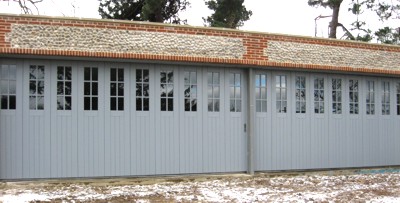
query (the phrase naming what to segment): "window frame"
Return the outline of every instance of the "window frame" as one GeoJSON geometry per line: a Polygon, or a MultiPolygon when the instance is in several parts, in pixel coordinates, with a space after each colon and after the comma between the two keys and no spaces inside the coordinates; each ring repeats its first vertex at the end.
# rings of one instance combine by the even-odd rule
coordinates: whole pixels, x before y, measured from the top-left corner
{"type": "Polygon", "coordinates": [[[141,67],[141,68],[134,69],[135,83],[134,82],[135,98],[135,106],[134,108],[136,112],[149,112],[151,108],[150,105],[150,100],[151,100],[150,96],[151,90],[150,91],[151,81],[151,71],[149,68],[145,67],[141,67]],[[141,81],[138,81],[138,71],[140,71],[142,75],[141,81]],[[147,71],[148,75],[147,81],[145,81],[143,76],[146,71],[147,71]],[[147,91],[147,97],[144,93],[145,88],[146,84],[148,88],[147,91]],[[138,101],[141,101],[141,109],[138,109],[138,101]],[[138,95],[138,87],[141,87],[140,95],[138,95]],[[147,100],[147,109],[145,109],[145,105],[144,101],[147,100]]]}
{"type": "Polygon", "coordinates": [[[305,115],[307,112],[307,76],[303,75],[295,75],[294,78],[294,108],[294,113],[297,115],[305,115]],[[299,93],[304,92],[304,97],[302,98],[300,93],[298,97],[298,93],[297,95],[298,91],[299,93]],[[299,86],[297,86],[297,82],[299,78],[300,80],[299,86]],[[302,87],[301,82],[304,82],[304,87],[302,87]],[[304,109],[302,109],[302,104],[304,105],[304,109]],[[299,106],[299,111],[298,109],[299,106]]]}
{"type": "MultiPolygon", "coordinates": [[[[344,90],[343,88],[344,82],[345,80],[340,76],[330,77],[330,92],[331,105],[329,109],[330,113],[337,116],[342,115],[344,112],[344,107],[343,102],[344,104],[343,97],[344,90]],[[340,102],[338,99],[334,101],[333,92],[340,92],[340,102]],[[337,107],[339,103],[341,108],[340,110],[342,110],[338,113],[335,111],[334,110],[335,103],[337,107]],[[335,86],[334,85],[334,80],[337,81],[339,80],[340,82],[340,89],[335,88],[333,88],[338,86],[336,85],[339,83],[335,83],[335,86]]],[[[338,98],[337,95],[336,98],[338,98]]]]}
{"type": "Polygon", "coordinates": [[[46,89],[46,78],[49,73],[46,73],[46,66],[45,64],[37,63],[29,63],[28,68],[28,109],[31,111],[42,111],[47,110],[45,109],[50,107],[46,107],[46,93],[48,86],[46,89]],[[33,66],[37,70],[39,70],[39,66],[43,68],[43,77],[38,79],[38,75],[35,75],[35,78],[31,78],[31,70],[33,66]],[[41,81],[43,85],[43,93],[39,95],[38,87],[40,83],[41,81]],[[39,106],[38,101],[38,97],[41,97],[43,100],[43,106],[42,108],[38,108],[39,106]],[[34,83],[35,85],[35,92],[33,95],[31,92],[31,84],[34,83]],[[31,103],[31,97],[34,97],[35,101],[35,108],[32,108],[31,103]]]}
{"type": "Polygon", "coordinates": [[[397,114],[395,115],[400,115],[400,81],[399,81],[397,82],[396,83],[396,108],[397,114]]]}
{"type": "Polygon", "coordinates": [[[175,88],[176,76],[177,70],[171,67],[172,68],[162,68],[162,69],[158,71],[159,77],[159,86],[160,90],[159,95],[160,106],[158,107],[160,111],[165,113],[168,112],[174,112],[176,107],[174,103],[175,103],[175,99],[174,98],[176,94],[175,93],[176,89],[175,88]],[[168,79],[168,73],[172,73],[172,80],[171,83],[168,79]],[[162,75],[164,72],[166,76],[165,78],[165,82],[162,81],[162,75]],[[171,87],[172,91],[172,95],[169,95],[168,88],[171,87]],[[163,100],[164,98],[166,102],[165,105],[165,110],[163,110],[163,100]],[[161,95],[163,94],[163,89],[165,89],[165,96],[161,95]],[[172,104],[172,109],[168,108],[171,107],[169,104],[172,104]],[[165,85],[165,88],[163,88],[163,85],[165,85]]]}
{"type": "Polygon", "coordinates": [[[347,81],[347,86],[348,104],[348,111],[349,115],[356,116],[360,114],[360,108],[361,110],[360,103],[360,86],[361,80],[356,78],[349,78],[347,81]],[[352,107],[356,108],[352,111],[352,107]],[[352,100],[353,98],[353,102],[352,100]]]}
{"type": "Polygon", "coordinates": [[[383,116],[387,116],[391,115],[391,103],[390,92],[391,90],[390,86],[391,82],[386,80],[382,80],[381,85],[381,115],[383,116]],[[385,111],[385,107],[388,107],[387,111],[385,111]],[[385,97],[388,96],[388,98],[385,97]],[[387,89],[385,88],[388,87],[387,89]],[[386,85],[387,83],[387,87],[386,85]]]}
{"type": "Polygon", "coordinates": [[[378,84],[375,80],[371,79],[365,79],[365,115],[370,116],[375,116],[377,113],[377,84],[378,84]],[[372,112],[371,110],[371,105],[373,108],[372,112]],[[371,85],[372,83],[372,87],[371,89],[371,85]],[[372,97],[372,102],[371,100],[372,97]]]}
{"type": "Polygon", "coordinates": [[[57,91],[56,93],[57,111],[72,111],[73,106],[72,99],[73,85],[72,81],[73,71],[72,66],[68,65],[57,65],[56,68],[56,87],[57,91]],[[70,70],[70,78],[68,79],[66,74],[67,70],[70,70]],[[68,97],[70,101],[70,106],[68,107],[66,101],[68,97]],[[61,107],[60,109],[59,99],[61,98],[63,102],[61,107]],[[68,95],[67,93],[67,89],[68,85],[70,89],[68,95]],[[61,87],[62,93],[59,93],[60,85],[61,87]],[[61,68],[62,72],[59,72],[61,68]],[[62,77],[60,79],[60,73],[62,77]]]}
{"type": "Polygon", "coordinates": [[[313,77],[313,82],[312,86],[313,88],[313,95],[312,93],[313,101],[313,114],[318,115],[322,115],[326,114],[326,106],[327,98],[325,93],[328,91],[326,91],[327,85],[326,78],[322,76],[317,75],[313,77]],[[316,104],[318,104],[318,112],[316,112],[316,104]],[[320,81],[322,81],[322,88],[320,85],[320,81]],[[318,96],[318,100],[316,100],[316,93],[318,96]],[[319,95],[323,95],[322,100],[321,97],[319,95]],[[322,105],[322,113],[321,110],[321,103],[322,105]],[[317,82],[317,87],[316,84],[316,80],[317,82]]]}
{"type": "Polygon", "coordinates": [[[289,96],[288,91],[288,82],[289,82],[288,78],[290,78],[290,74],[284,73],[279,73],[274,75],[274,82],[275,92],[274,90],[275,96],[275,110],[274,110],[277,114],[281,114],[285,115],[285,114],[289,113],[288,96],[289,96]],[[282,107],[285,105],[281,105],[285,102],[286,102],[286,108],[284,112],[282,112],[282,107]],[[285,87],[282,86],[282,77],[285,77],[285,87]],[[286,99],[283,99],[282,90],[285,90],[285,95],[286,99]],[[277,79],[279,76],[279,87],[277,79]],[[278,96],[278,88],[279,90],[279,99],[278,96]],[[278,105],[279,106],[279,110],[278,107],[278,105]],[[279,105],[278,104],[279,101],[279,105]]]}
{"type": "Polygon", "coordinates": [[[15,111],[17,108],[17,75],[18,69],[16,64],[1,64],[0,68],[0,90],[1,88],[0,95],[0,109],[3,111],[15,111]],[[3,67],[4,69],[6,65],[7,67],[7,76],[6,79],[3,75],[3,67]],[[14,68],[15,78],[11,78],[10,70],[14,68]],[[6,106],[6,108],[3,108],[3,97],[5,97],[7,101],[6,106]],[[5,88],[7,91],[3,93],[3,84],[7,83],[7,88],[5,88]],[[11,89],[11,85],[9,84],[13,84],[14,88],[14,92],[12,94],[11,89]],[[11,105],[11,98],[13,98],[13,108],[11,105]]]}
{"type": "Polygon", "coordinates": [[[86,111],[99,111],[99,95],[100,91],[99,90],[100,86],[99,82],[100,74],[100,68],[97,66],[92,66],[88,65],[83,67],[83,110],[86,111]],[[96,98],[97,100],[97,109],[93,109],[93,98],[96,98]],[[85,102],[86,98],[89,98],[90,104],[89,102],[90,106],[89,109],[86,109],[86,104],[85,102]],[[93,94],[93,85],[96,84],[97,84],[97,95],[93,94]],[[97,71],[97,80],[94,80],[93,76],[94,76],[93,70],[96,69],[97,71]],[[88,81],[85,77],[86,71],[88,68],[89,70],[89,79],[88,81]],[[85,90],[86,90],[85,84],[89,84],[89,94],[86,94],[85,90]]]}
{"type": "Polygon", "coordinates": [[[126,95],[125,88],[127,82],[126,79],[126,75],[128,74],[125,68],[123,67],[115,66],[111,66],[109,69],[109,102],[110,102],[108,107],[105,108],[109,108],[109,111],[114,112],[124,112],[127,108],[125,104],[126,99],[126,95]],[[123,73],[122,80],[118,80],[120,79],[120,75],[119,71],[122,70],[123,73]],[[115,95],[113,95],[112,85],[115,84],[115,95]],[[115,76],[115,80],[113,80],[113,70],[117,71],[116,72],[115,76]],[[113,109],[113,104],[112,100],[115,99],[115,109],[113,109]],[[121,98],[122,104],[122,108],[120,108],[119,102],[121,98]],[[121,96],[120,86],[122,83],[122,94],[121,96]]]}
{"type": "Polygon", "coordinates": [[[254,89],[255,96],[254,94],[255,100],[255,112],[258,113],[268,113],[268,106],[269,104],[268,99],[269,99],[268,90],[269,87],[268,82],[269,82],[268,75],[270,75],[264,72],[254,73],[254,85],[255,91],[254,89]],[[262,77],[263,75],[265,80],[263,83],[263,77],[262,77]],[[257,81],[259,78],[259,84],[257,81]],[[257,93],[258,91],[259,93],[259,94],[257,93]]]}
{"type": "Polygon", "coordinates": [[[229,97],[229,101],[228,106],[230,114],[231,113],[239,113],[243,112],[243,86],[244,74],[240,72],[229,72],[228,75],[228,80],[229,94],[228,92],[229,97]],[[232,74],[233,76],[233,82],[232,79],[232,74]],[[233,91],[233,96],[232,93],[232,89],[233,91]],[[239,96],[236,94],[239,93],[239,96]],[[232,104],[232,100],[233,102],[233,107],[232,104]],[[239,79],[237,78],[239,75],[239,79]],[[239,107],[240,109],[237,108],[239,107]]]}
{"type": "Polygon", "coordinates": [[[199,108],[198,97],[199,82],[198,75],[198,71],[196,70],[184,70],[183,73],[183,102],[184,112],[197,112],[199,108]],[[187,92],[185,91],[190,90],[187,92]]]}

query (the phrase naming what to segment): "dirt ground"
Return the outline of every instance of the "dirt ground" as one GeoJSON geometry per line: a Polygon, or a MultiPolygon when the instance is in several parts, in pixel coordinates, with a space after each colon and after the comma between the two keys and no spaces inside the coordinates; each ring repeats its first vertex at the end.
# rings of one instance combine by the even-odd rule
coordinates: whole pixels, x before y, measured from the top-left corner
{"type": "Polygon", "coordinates": [[[41,180],[17,182],[0,182],[0,202],[103,202],[215,202],[400,202],[400,171],[374,170],[371,171],[320,172],[302,173],[258,173],[253,176],[242,174],[162,177],[134,178],[55,180],[41,180]]]}

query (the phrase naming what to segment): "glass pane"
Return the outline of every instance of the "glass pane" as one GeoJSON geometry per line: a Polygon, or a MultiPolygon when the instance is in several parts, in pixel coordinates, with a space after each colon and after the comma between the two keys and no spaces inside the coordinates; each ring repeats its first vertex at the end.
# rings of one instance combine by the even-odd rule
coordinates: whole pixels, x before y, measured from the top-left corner
{"type": "Polygon", "coordinates": [[[167,93],[167,90],[166,85],[162,84],[160,86],[160,96],[162,97],[166,97],[167,93]]]}
{"type": "Polygon", "coordinates": [[[236,112],[241,112],[241,100],[236,100],[236,112]]]}
{"type": "Polygon", "coordinates": [[[300,82],[301,78],[300,77],[296,77],[295,86],[297,89],[300,88],[301,88],[301,83],[300,85],[301,80],[300,82]]]}
{"type": "Polygon", "coordinates": [[[230,86],[234,86],[234,75],[235,74],[231,73],[229,75],[229,82],[230,86]]]}
{"type": "Polygon", "coordinates": [[[213,84],[215,84],[219,85],[220,83],[220,78],[219,73],[213,73],[213,84]]]}
{"type": "Polygon", "coordinates": [[[323,103],[319,103],[320,113],[323,114],[324,112],[324,103],[322,102],[323,103]]]}
{"type": "Polygon", "coordinates": [[[173,99],[168,99],[168,111],[173,111],[173,99]]]}
{"type": "Polygon", "coordinates": [[[12,65],[9,67],[9,79],[12,80],[16,80],[16,70],[17,72],[16,66],[12,65]]]}
{"type": "Polygon", "coordinates": [[[115,68],[111,68],[110,71],[110,80],[112,81],[116,81],[117,79],[117,70],[115,68]]]}
{"type": "Polygon", "coordinates": [[[278,87],[276,88],[281,87],[281,76],[276,76],[275,78],[276,82],[276,87],[278,87]]]}
{"type": "Polygon", "coordinates": [[[117,94],[117,90],[116,83],[111,83],[110,86],[110,95],[112,96],[116,96],[117,94]]]}
{"type": "Polygon", "coordinates": [[[191,98],[197,98],[197,85],[192,85],[191,90],[191,98]]]}
{"type": "Polygon", "coordinates": [[[124,69],[118,69],[118,81],[124,81],[124,69]]]}
{"type": "Polygon", "coordinates": [[[235,86],[239,87],[240,85],[241,87],[241,75],[239,74],[235,74],[235,86]]]}
{"type": "Polygon", "coordinates": [[[235,87],[235,98],[241,98],[241,87],[235,87]]]}
{"type": "Polygon", "coordinates": [[[173,76],[173,72],[171,71],[169,71],[167,75],[167,82],[169,83],[173,83],[174,77],[173,76]]]}
{"type": "Polygon", "coordinates": [[[71,95],[72,91],[72,83],[70,82],[65,82],[65,93],[64,91],[65,95],[71,95]]]}
{"type": "Polygon", "coordinates": [[[207,74],[207,84],[210,85],[213,83],[213,77],[212,79],[213,73],[209,72],[207,74]]]}
{"type": "Polygon", "coordinates": [[[191,102],[191,111],[195,112],[196,110],[197,112],[197,99],[192,99],[191,102]]]}
{"type": "Polygon", "coordinates": [[[136,101],[136,110],[138,111],[142,111],[142,98],[137,98],[136,101]]]}
{"type": "Polygon", "coordinates": [[[184,84],[186,85],[190,84],[190,73],[188,72],[184,72],[184,84]]]}
{"type": "Polygon", "coordinates": [[[213,100],[212,99],[208,99],[208,111],[211,112],[213,111],[213,100]]]}
{"type": "Polygon", "coordinates": [[[256,102],[256,112],[261,112],[261,102],[262,101],[258,100],[256,102]]]}
{"type": "Polygon", "coordinates": [[[72,108],[72,104],[71,97],[70,96],[66,96],[65,99],[65,110],[71,110],[72,108]]]}
{"type": "Polygon", "coordinates": [[[35,110],[36,108],[36,96],[30,96],[29,99],[29,107],[31,110],[35,110]]]}
{"type": "Polygon", "coordinates": [[[92,97],[92,110],[98,110],[98,98],[96,97],[92,97]]]}
{"type": "Polygon", "coordinates": [[[295,92],[295,97],[296,101],[300,101],[301,93],[300,89],[296,89],[295,92]]]}
{"type": "Polygon", "coordinates": [[[166,111],[166,105],[167,107],[166,100],[165,98],[161,98],[160,105],[161,103],[161,111],[166,111]]]}
{"type": "Polygon", "coordinates": [[[138,83],[136,85],[136,96],[142,96],[142,84],[138,83]]]}
{"type": "Polygon", "coordinates": [[[281,84],[284,89],[286,86],[286,76],[281,76],[281,84]]]}
{"type": "Polygon", "coordinates": [[[119,97],[118,100],[118,109],[119,111],[123,111],[124,109],[124,98],[119,97]]]}
{"type": "Polygon", "coordinates": [[[143,82],[149,82],[149,70],[143,70],[143,82]]]}
{"type": "Polygon", "coordinates": [[[110,99],[110,109],[112,110],[116,110],[117,108],[117,98],[113,97],[111,98],[110,99]]]}
{"type": "Polygon", "coordinates": [[[57,110],[63,110],[64,108],[64,97],[62,96],[58,96],[57,99],[57,110]]]}
{"type": "Polygon", "coordinates": [[[261,102],[262,112],[267,112],[267,101],[263,101],[261,102]]]}
{"type": "Polygon", "coordinates": [[[300,103],[298,100],[296,103],[296,113],[300,113],[300,103]]]}
{"type": "Polygon", "coordinates": [[[9,77],[8,69],[9,71],[9,69],[7,65],[3,65],[1,68],[1,78],[4,79],[8,79],[9,77]]]}
{"type": "Polygon", "coordinates": [[[191,72],[190,74],[190,78],[191,84],[197,84],[197,73],[195,72],[191,72]]]}
{"type": "Polygon", "coordinates": [[[98,68],[94,68],[96,67],[92,68],[92,81],[98,81],[98,68]]]}
{"type": "Polygon", "coordinates": [[[8,80],[2,80],[1,83],[1,94],[8,94],[9,87],[8,86],[8,80]]]}
{"type": "Polygon", "coordinates": [[[9,109],[16,109],[16,96],[9,96],[9,109]]]}
{"type": "Polygon", "coordinates": [[[143,110],[145,111],[149,111],[149,98],[144,98],[143,101],[143,110]]]}
{"type": "Polygon", "coordinates": [[[29,71],[30,75],[30,79],[36,79],[36,69],[37,71],[36,66],[32,65],[31,65],[29,71]]]}
{"type": "Polygon", "coordinates": [[[185,98],[189,98],[190,96],[190,86],[189,85],[185,85],[184,90],[184,96],[185,98]]]}
{"type": "Polygon", "coordinates": [[[70,67],[65,67],[65,80],[72,80],[72,68],[70,67]]]}
{"type": "Polygon", "coordinates": [[[301,89],[300,92],[300,99],[301,101],[305,101],[306,100],[306,96],[305,89],[301,89]]]}
{"type": "Polygon", "coordinates": [[[166,81],[166,72],[160,72],[160,82],[162,83],[166,83],[167,79],[166,81]]]}
{"type": "Polygon", "coordinates": [[[57,79],[60,80],[64,80],[64,67],[62,66],[58,66],[57,69],[57,79]]]}
{"type": "Polygon", "coordinates": [[[190,111],[191,107],[190,109],[191,106],[190,101],[190,99],[185,99],[184,102],[185,107],[184,105],[185,109],[185,111],[190,111]]]}
{"type": "Polygon", "coordinates": [[[173,97],[173,85],[168,85],[167,87],[168,97],[173,97]]]}
{"type": "Polygon", "coordinates": [[[305,102],[301,102],[301,113],[306,113],[306,103],[305,102]]]}
{"type": "Polygon", "coordinates": [[[90,82],[84,82],[84,95],[90,95],[90,82]]]}
{"type": "Polygon", "coordinates": [[[1,109],[8,109],[8,96],[1,96],[1,109]]]}
{"type": "Polygon", "coordinates": [[[261,85],[262,87],[266,87],[267,86],[266,83],[266,75],[261,75],[261,85]]]}
{"type": "Polygon", "coordinates": [[[257,99],[261,99],[261,88],[255,88],[255,98],[257,99]]]}
{"type": "Polygon", "coordinates": [[[37,79],[44,79],[45,71],[44,66],[38,66],[37,73],[37,79]]]}
{"type": "Polygon", "coordinates": [[[235,112],[235,100],[230,100],[230,112],[235,112]]]}
{"type": "Polygon", "coordinates": [[[283,89],[281,90],[282,94],[282,100],[285,100],[286,102],[287,98],[287,94],[286,89],[283,89]]]}
{"type": "Polygon", "coordinates": [[[37,109],[39,110],[43,110],[44,108],[44,97],[42,96],[38,96],[37,99],[37,109]]]}
{"type": "Polygon", "coordinates": [[[149,84],[144,84],[143,87],[143,96],[144,96],[148,97],[149,95],[149,84]]]}
{"type": "Polygon", "coordinates": [[[282,100],[281,91],[280,92],[281,89],[280,88],[276,88],[276,100],[282,100]]]}
{"type": "Polygon", "coordinates": [[[235,98],[235,88],[234,87],[230,87],[230,98],[235,98]]]}
{"type": "Polygon", "coordinates": [[[220,108],[220,104],[219,99],[214,99],[214,110],[215,112],[219,112],[220,108]]]}
{"type": "Polygon", "coordinates": [[[96,82],[92,82],[92,95],[97,96],[98,94],[98,83],[96,82]]]}
{"type": "Polygon", "coordinates": [[[90,97],[84,97],[84,110],[91,110],[90,107],[91,102],[90,101],[90,97]]]}
{"type": "Polygon", "coordinates": [[[261,76],[259,75],[255,75],[255,87],[260,87],[261,85],[261,76]]]}
{"type": "Polygon", "coordinates": [[[57,84],[57,95],[64,95],[64,82],[60,81],[58,81],[57,84]]]}
{"type": "Polygon", "coordinates": [[[208,98],[212,98],[213,97],[212,93],[213,95],[213,87],[212,86],[208,86],[208,92],[207,90],[208,96],[208,98]]]}
{"type": "Polygon", "coordinates": [[[287,112],[287,102],[285,101],[283,102],[282,103],[282,112],[285,113],[287,112]]]}
{"type": "Polygon", "coordinates": [[[137,69],[136,72],[136,82],[142,82],[142,77],[143,79],[142,74],[142,70],[141,69],[137,69]]]}
{"type": "Polygon", "coordinates": [[[36,82],[34,81],[30,81],[29,86],[29,93],[32,94],[36,94],[36,82]]]}
{"type": "MultiPolygon", "coordinates": [[[[84,70],[84,79],[85,81],[89,81],[90,79],[90,74],[91,72],[89,67],[85,67],[84,70]]],[[[84,110],[88,110],[90,109],[86,109],[84,110]]]]}
{"type": "Polygon", "coordinates": [[[37,84],[38,85],[37,88],[37,94],[40,95],[44,95],[44,81],[38,81],[37,84]]]}
{"type": "Polygon", "coordinates": [[[124,96],[124,83],[119,83],[118,86],[118,96],[124,96]]]}

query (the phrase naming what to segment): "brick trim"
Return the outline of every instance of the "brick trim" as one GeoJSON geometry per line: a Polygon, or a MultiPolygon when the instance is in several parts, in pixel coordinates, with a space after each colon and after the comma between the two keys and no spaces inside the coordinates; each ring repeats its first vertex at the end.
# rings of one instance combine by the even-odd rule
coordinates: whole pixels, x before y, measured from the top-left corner
{"type": "Polygon", "coordinates": [[[318,38],[277,34],[254,32],[250,32],[238,30],[215,28],[199,27],[176,25],[153,23],[113,20],[89,19],[67,18],[40,16],[18,15],[0,14],[0,54],[19,54],[24,55],[57,56],[87,57],[100,58],[130,59],[149,60],[154,60],[184,62],[227,64],[247,65],[265,67],[275,67],[290,68],[312,70],[323,70],[347,72],[352,72],[380,74],[400,75],[400,70],[376,69],[366,67],[362,68],[331,66],[312,64],[308,64],[277,62],[268,61],[268,56],[264,56],[264,50],[268,45],[268,41],[274,41],[295,42],[307,44],[317,44],[327,46],[333,46],[354,48],[379,51],[394,52],[400,52],[400,46],[387,45],[358,42],[338,40],[318,38]],[[232,59],[212,58],[185,56],[174,56],[150,54],[126,53],[94,52],[38,49],[30,49],[12,48],[10,42],[6,40],[6,35],[11,32],[11,24],[26,24],[91,28],[125,30],[132,30],[154,32],[199,35],[217,36],[242,39],[246,51],[242,59],[232,59]]]}

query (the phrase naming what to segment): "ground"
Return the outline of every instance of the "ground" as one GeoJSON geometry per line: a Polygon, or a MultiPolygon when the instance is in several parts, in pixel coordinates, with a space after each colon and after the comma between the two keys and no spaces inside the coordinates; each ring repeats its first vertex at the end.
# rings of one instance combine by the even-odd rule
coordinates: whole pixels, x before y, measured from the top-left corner
{"type": "Polygon", "coordinates": [[[300,202],[400,202],[400,170],[354,170],[352,171],[342,171],[275,173],[258,173],[253,176],[242,174],[160,177],[132,178],[59,180],[41,180],[17,182],[0,182],[0,202],[28,202],[32,201],[43,202],[49,201],[60,202],[92,202],[96,201],[107,202],[153,202],[157,201],[170,202],[300,202]]]}

